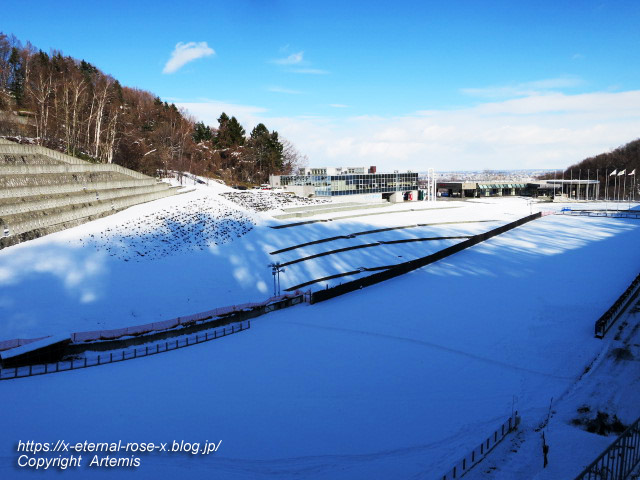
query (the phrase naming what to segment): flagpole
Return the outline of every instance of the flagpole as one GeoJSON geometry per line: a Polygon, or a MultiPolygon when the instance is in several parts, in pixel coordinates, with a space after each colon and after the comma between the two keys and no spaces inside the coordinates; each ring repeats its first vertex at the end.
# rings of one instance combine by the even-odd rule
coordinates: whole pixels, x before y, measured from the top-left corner
{"type": "Polygon", "coordinates": [[[579,201],[580,199],[580,193],[581,175],[581,169],[579,169],[579,177],[576,190],[576,200],[579,201]]]}
{"type": "Polygon", "coordinates": [[[585,189],[585,199],[588,203],[589,199],[588,191],[589,185],[590,173],[590,169],[588,169],[587,172],[588,177],[587,179],[587,183],[585,189]]]}
{"type": "Polygon", "coordinates": [[[571,199],[572,190],[573,176],[573,171],[571,168],[570,175],[570,179],[569,196],[570,201],[571,199]]]}

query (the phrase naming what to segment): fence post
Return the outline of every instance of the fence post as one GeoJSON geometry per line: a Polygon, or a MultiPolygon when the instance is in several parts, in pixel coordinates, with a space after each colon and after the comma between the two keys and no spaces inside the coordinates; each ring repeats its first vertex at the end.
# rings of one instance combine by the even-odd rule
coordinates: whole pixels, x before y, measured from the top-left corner
{"type": "Polygon", "coordinates": [[[145,355],[148,355],[148,344],[145,348],[145,355]]]}
{"type": "Polygon", "coordinates": [[[186,346],[190,345],[189,344],[189,337],[186,337],[186,346]]]}
{"type": "Polygon", "coordinates": [[[114,362],[113,361],[113,354],[114,353],[110,352],[110,363],[114,362]]]}
{"type": "Polygon", "coordinates": [[[137,350],[138,349],[134,348],[134,358],[138,357],[137,356],[137,350]]]}
{"type": "Polygon", "coordinates": [[[98,355],[98,360],[97,365],[100,365],[100,355],[98,355]]]}
{"type": "Polygon", "coordinates": [[[217,338],[217,332],[218,331],[214,330],[214,339],[217,338]]]}
{"type": "Polygon", "coordinates": [[[87,357],[85,357],[84,360],[84,366],[86,369],[87,365],[87,357]]]}
{"type": "Polygon", "coordinates": [[[59,362],[56,362],[56,372],[60,371],[59,370],[59,362]]]}

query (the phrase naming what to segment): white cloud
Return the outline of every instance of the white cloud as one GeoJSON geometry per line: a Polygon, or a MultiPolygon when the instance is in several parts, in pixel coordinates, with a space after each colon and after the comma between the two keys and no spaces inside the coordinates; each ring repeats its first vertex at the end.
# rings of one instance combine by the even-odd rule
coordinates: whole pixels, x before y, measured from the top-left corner
{"type": "Polygon", "coordinates": [[[207,45],[207,42],[187,42],[189,43],[178,42],[173,51],[163,70],[164,74],[174,73],[186,64],[199,58],[214,55],[215,51],[207,45]]]}
{"type": "MultiPolygon", "coordinates": [[[[376,165],[381,172],[400,168],[421,171],[431,167],[441,170],[460,169],[561,168],[640,137],[640,90],[621,92],[598,92],[576,95],[556,93],[539,94],[503,101],[486,102],[475,106],[451,110],[435,110],[421,111],[399,116],[308,117],[272,117],[263,108],[226,105],[224,112],[244,119],[245,130],[260,122],[278,131],[308,157],[311,165],[376,165]]],[[[197,111],[181,103],[198,117],[197,111]]],[[[223,111],[217,108],[214,119],[223,111]]]]}
{"type": "Polygon", "coordinates": [[[465,88],[460,91],[466,95],[484,98],[504,98],[528,96],[547,92],[560,89],[574,88],[584,83],[579,77],[560,77],[558,78],[546,79],[510,85],[493,86],[478,88],[465,88]]]}
{"type": "Polygon", "coordinates": [[[295,65],[303,63],[303,57],[304,51],[299,51],[301,52],[294,53],[284,58],[274,60],[274,63],[281,65],[295,65]]]}
{"type": "Polygon", "coordinates": [[[349,108],[349,106],[344,104],[339,104],[335,103],[333,104],[329,104],[330,107],[337,108],[349,108]]]}

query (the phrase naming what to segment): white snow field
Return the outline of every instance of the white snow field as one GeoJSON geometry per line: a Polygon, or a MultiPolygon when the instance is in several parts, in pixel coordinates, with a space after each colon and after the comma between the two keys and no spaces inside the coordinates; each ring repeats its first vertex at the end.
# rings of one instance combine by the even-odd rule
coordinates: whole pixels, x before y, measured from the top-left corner
{"type": "MultiPolygon", "coordinates": [[[[210,187],[200,186],[196,191],[134,207],[111,216],[0,251],[0,314],[4,320],[0,326],[0,340],[34,338],[57,333],[117,328],[165,320],[214,308],[265,299],[273,295],[273,278],[268,264],[275,261],[283,262],[325,251],[380,241],[422,237],[455,236],[476,234],[524,216],[530,210],[523,201],[488,204],[437,203],[434,209],[424,202],[386,207],[384,215],[372,215],[274,230],[268,225],[337,217],[345,214],[328,214],[282,222],[275,221],[268,214],[249,211],[218,194],[230,191],[228,187],[216,184],[210,187]],[[364,235],[297,249],[271,256],[273,251],[313,240],[388,227],[418,224],[440,224],[364,235]],[[458,221],[474,223],[441,224],[458,221]]],[[[297,263],[286,268],[280,280],[283,289],[330,275],[370,267],[390,265],[429,254],[460,240],[437,240],[378,246],[339,253],[297,263]]],[[[351,276],[329,281],[333,285],[355,278],[351,276]]],[[[325,288],[327,282],[311,285],[312,289],[325,288]]],[[[269,192],[256,192],[255,197],[272,196],[269,192]]]]}
{"type": "MultiPolygon", "coordinates": [[[[249,330],[210,342],[154,356],[87,369],[0,382],[0,478],[52,477],[59,478],[372,479],[439,478],[498,427],[516,407],[523,419],[522,431],[534,438],[533,428],[545,418],[551,397],[576,403],[589,398],[596,386],[580,388],[582,378],[595,378],[612,388],[626,380],[610,376],[604,361],[597,362],[588,376],[584,371],[612,341],[594,339],[593,324],[638,274],[640,220],[549,215],[411,273],[322,303],[297,306],[254,319],[249,330]],[[152,442],[156,443],[222,441],[217,452],[207,455],[161,452],[134,455],[142,459],[139,468],[89,467],[92,453],[83,453],[83,467],[52,472],[18,467],[17,441],[47,442],[152,442]]],[[[131,255],[133,239],[108,241],[103,238],[129,221],[166,209],[171,211],[216,194],[202,188],[191,194],[156,202],[0,252],[0,339],[141,323],[269,296],[272,288],[269,261],[283,261],[345,246],[346,238],[274,256],[271,251],[325,237],[419,223],[435,225],[354,237],[348,245],[391,239],[474,234],[524,216],[537,207],[517,198],[471,202],[438,202],[429,210],[421,203],[388,207],[390,213],[275,230],[268,227],[280,223],[217,199],[220,212],[210,214],[216,220],[229,209],[240,226],[224,239],[217,233],[193,234],[193,246],[177,243],[163,256],[151,254],[173,236],[151,228],[144,258],[131,255]],[[476,223],[441,224],[452,220],[476,223]]],[[[510,460],[511,436],[471,473],[483,476],[481,468],[492,464],[490,478],[572,478],[614,438],[594,437],[568,424],[572,403],[553,418],[562,426],[565,443],[590,438],[578,456],[554,457],[557,476],[542,470],[533,447],[520,449],[522,461],[510,460]]],[[[424,255],[447,245],[430,241],[377,246],[316,258],[285,267],[283,286],[358,267],[384,265],[424,255]]],[[[620,413],[622,421],[631,422],[640,413],[635,406],[620,413]]],[[[122,452],[113,455],[129,458],[134,454],[122,452]]]]}

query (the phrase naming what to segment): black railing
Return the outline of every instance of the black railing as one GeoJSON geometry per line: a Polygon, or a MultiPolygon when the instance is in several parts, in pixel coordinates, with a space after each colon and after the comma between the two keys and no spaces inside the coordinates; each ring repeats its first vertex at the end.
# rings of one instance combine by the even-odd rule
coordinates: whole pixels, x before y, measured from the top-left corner
{"type": "Polygon", "coordinates": [[[64,360],[53,363],[48,363],[0,369],[0,380],[5,380],[46,374],[66,371],[102,365],[149,356],[209,341],[227,336],[250,328],[250,319],[248,321],[211,331],[202,332],[197,334],[165,341],[159,341],[146,346],[100,354],[96,357],[83,357],[85,358],[64,360]]]}
{"type": "Polygon", "coordinates": [[[622,295],[615,302],[595,323],[595,336],[602,339],[611,327],[635,298],[639,290],[640,292],[640,273],[632,282],[622,295]]]}
{"type": "Polygon", "coordinates": [[[467,472],[481,460],[499,443],[511,432],[516,429],[520,422],[520,418],[516,412],[485,440],[468,454],[454,465],[454,467],[445,474],[437,478],[440,480],[450,480],[459,478],[467,472]]]}
{"type": "Polygon", "coordinates": [[[640,417],[618,437],[618,439],[611,445],[574,480],[624,480],[629,476],[640,462],[640,417]]]}

